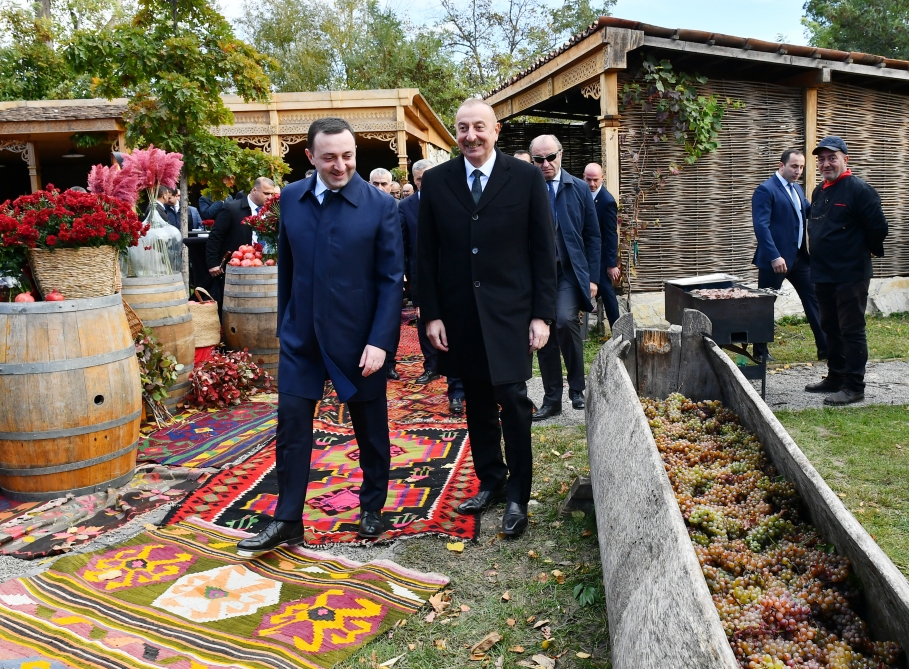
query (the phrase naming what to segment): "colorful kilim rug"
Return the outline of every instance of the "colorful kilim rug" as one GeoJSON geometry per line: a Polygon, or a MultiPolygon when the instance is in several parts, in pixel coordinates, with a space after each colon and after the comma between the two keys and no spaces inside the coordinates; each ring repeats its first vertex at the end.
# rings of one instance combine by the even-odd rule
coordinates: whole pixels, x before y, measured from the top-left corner
{"type": "Polygon", "coordinates": [[[321,669],[335,665],[418,609],[432,594],[448,584],[446,576],[409,571],[389,561],[359,563],[299,548],[281,548],[251,560],[237,558],[235,544],[245,534],[194,520],[139,535],[115,547],[61,559],[45,574],[0,583],[0,668],[38,669],[167,667],[171,669],[321,669]]]}
{"type": "Polygon", "coordinates": [[[277,422],[277,395],[268,397],[270,401],[248,402],[223,410],[189,412],[178,416],[179,424],[155,431],[140,441],[138,460],[174,466],[222,468],[241,461],[269,443],[274,438],[277,422]]]}
{"type": "Polygon", "coordinates": [[[26,559],[34,559],[67,552],[123,525],[136,516],[152,510],[166,503],[178,500],[204,483],[209,475],[204,471],[147,465],[139,467],[135,477],[122,488],[71,498],[61,498],[47,502],[16,502],[0,497],[0,554],[26,559]]]}
{"type": "MultiPolygon", "coordinates": [[[[431,427],[392,430],[391,436],[392,454],[389,491],[383,514],[387,530],[380,539],[388,540],[407,535],[434,533],[470,540],[476,539],[479,528],[478,517],[458,515],[454,509],[465,498],[475,495],[479,489],[468,447],[466,430],[431,427]]],[[[306,507],[304,511],[305,538],[308,545],[358,541],[359,500],[358,496],[362,473],[358,465],[358,448],[351,430],[322,424],[316,430],[306,507]]],[[[190,495],[171,511],[164,523],[173,523],[195,516],[222,526],[256,532],[264,527],[276,507],[278,490],[274,446],[270,445],[244,463],[213,476],[209,483],[190,495]]]]}

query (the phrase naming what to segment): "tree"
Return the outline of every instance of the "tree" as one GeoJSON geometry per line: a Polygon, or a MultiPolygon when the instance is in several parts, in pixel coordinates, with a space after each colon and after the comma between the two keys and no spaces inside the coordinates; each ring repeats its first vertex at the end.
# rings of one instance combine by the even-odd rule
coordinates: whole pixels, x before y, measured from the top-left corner
{"type": "MultiPolygon", "coordinates": [[[[247,180],[259,174],[280,177],[289,170],[283,160],[256,151],[240,149],[230,138],[214,136],[209,128],[232,123],[234,117],[221,98],[221,93],[236,93],[248,101],[269,101],[270,85],[263,68],[270,60],[249,45],[235,38],[228,22],[205,0],[176,0],[173,5],[166,0],[139,0],[138,11],[130,23],[118,25],[107,31],[76,30],[67,53],[69,63],[77,73],[92,76],[92,93],[105,98],[127,97],[127,142],[132,146],[154,145],[165,150],[180,152],[184,157],[184,169],[181,175],[181,200],[188,202],[188,183],[193,182],[205,183],[207,191],[217,196],[227,192],[222,179],[232,175],[247,180]],[[241,168],[249,169],[250,161],[257,172],[251,175],[237,172],[241,168]]],[[[181,207],[181,225],[185,236],[187,230],[187,207],[181,207]]],[[[188,268],[184,251],[184,276],[188,268]]]]}
{"type": "Polygon", "coordinates": [[[391,9],[381,8],[376,0],[336,0],[326,3],[309,0],[267,0],[247,4],[244,18],[239,21],[243,31],[255,48],[274,60],[265,68],[278,91],[319,90],[354,90],[411,87],[419,88],[430,104],[445,119],[453,119],[454,108],[469,94],[459,68],[452,59],[442,39],[433,33],[418,30],[397,17],[391,9]]]}
{"type": "Polygon", "coordinates": [[[807,30],[810,44],[818,47],[870,53],[897,59],[909,59],[909,0],[807,0],[803,7],[805,15],[801,21],[807,30]]]}

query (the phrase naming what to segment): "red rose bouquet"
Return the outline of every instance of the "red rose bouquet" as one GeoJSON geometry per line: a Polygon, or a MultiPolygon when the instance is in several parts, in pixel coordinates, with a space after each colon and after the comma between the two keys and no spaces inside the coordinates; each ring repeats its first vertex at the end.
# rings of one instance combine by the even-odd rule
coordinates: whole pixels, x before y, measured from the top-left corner
{"type": "Polygon", "coordinates": [[[263,258],[276,261],[279,231],[280,201],[280,194],[278,193],[268,199],[259,210],[257,214],[245,218],[242,223],[251,227],[256,232],[257,240],[263,244],[263,258]]]}

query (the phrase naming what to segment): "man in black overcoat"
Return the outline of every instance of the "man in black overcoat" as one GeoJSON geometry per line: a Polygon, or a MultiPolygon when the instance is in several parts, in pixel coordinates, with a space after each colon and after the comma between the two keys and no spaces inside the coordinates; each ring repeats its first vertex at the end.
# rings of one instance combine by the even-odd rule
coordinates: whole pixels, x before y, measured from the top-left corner
{"type": "Polygon", "coordinates": [[[480,493],[458,506],[459,513],[480,513],[504,495],[508,499],[501,530],[508,536],[519,536],[526,527],[532,476],[531,421],[532,403],[527,395],[526,382],[531,376],[531,354],[546,344],[556,309],[555,239],[547,189],[539,170],[494,148],[500,127],[490,106],[480,99],[466,100],[456,114],[456,133],[461,155],[423,174],[417,241],[417,272],[421,313],[429,339],[439,351],[439,372],[462,379],[465,393],[467,421],[475,469],[480,482],[480,493]],[[499,443],[504,435],[505,461],[499,443]]]}

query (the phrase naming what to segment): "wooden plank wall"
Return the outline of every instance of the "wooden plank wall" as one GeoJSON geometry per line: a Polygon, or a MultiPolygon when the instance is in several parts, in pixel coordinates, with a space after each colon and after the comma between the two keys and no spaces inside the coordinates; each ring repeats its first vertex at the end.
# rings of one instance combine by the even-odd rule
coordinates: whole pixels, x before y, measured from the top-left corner
{"type": "MultiPolygon", "coordinates": [[[[756,281],[756,269],[750,264],[756,246],[751,219],[750,201],[754,189],[777,169],[780,155],[784,149],[804,146],[804,110],[802,89],[750,82],[711,80],[700,88],[700,92],[743,100],[746,108],[727,112],[720,136],[722,146],[717,153],[703,158],[676,177],[670,177],[666,187],[652,199],[653,207],[644,212],[643,219],[652,222],[659,218],[660,228],[650,227],[640,235],[638,275],[633,282],[633,291],[661,290],[665,279],[716,272],[728,272],[756,281]]],[[[642,112],[621,114],[621,193],[623,198],[631,194],[636,182],[630,151],[636,147],[628,133],[629,129],[639,131],[643,124],[642,112]]],[[[664,167],[671,161],[682,163],[684,151],[673,142],[649,145],[649,165],[664,167]]],[[[630,74],[622,73],[619,82],[619,96],[624,84],[632,79],[630,74]]]]}
{"type": "MultiPolygon", "coordinates": [[[[909,276],[909,196],[901,170],[895,168],[909,160],[909,97],[844,85],[832,85],[819,89],[817,111],[818,140],[831,134],[841,136],[849,147],[850,166],[855,175],[865,180],[879,192],[890,229],[885,245],[885,258],[873,260],[875,277],[909,276]]],[[[816,161],[811,168],[816,170],[816,161]]],[[[816,182],[822,183],[819,175],[816,182]]]]}

